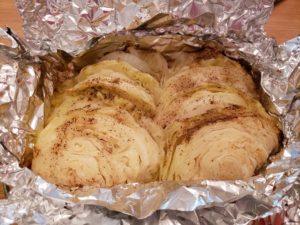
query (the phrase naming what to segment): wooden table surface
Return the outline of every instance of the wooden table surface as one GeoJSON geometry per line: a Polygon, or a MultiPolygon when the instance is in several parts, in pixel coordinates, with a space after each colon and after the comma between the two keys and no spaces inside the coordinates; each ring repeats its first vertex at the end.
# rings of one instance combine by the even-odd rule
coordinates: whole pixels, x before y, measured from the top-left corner
{"type": "MultiPolygon", "coordinates": [[[[270,19],[266,26],[266,30],[269,36],[275,37],[278,43],[281,43],[300,35],[300,0],[283,0],[282,2],[278,3],[274,9],[270,19]]],[[[22,25],[21,24],[21,19],[16,9],[15,2],[14,0],[0,0],[0,27],[7,26],[11,28],[18,34],[23,37],[22,25]]],[[[4,196],[3,192],[0,187],[0,198],[4,196]]]]}

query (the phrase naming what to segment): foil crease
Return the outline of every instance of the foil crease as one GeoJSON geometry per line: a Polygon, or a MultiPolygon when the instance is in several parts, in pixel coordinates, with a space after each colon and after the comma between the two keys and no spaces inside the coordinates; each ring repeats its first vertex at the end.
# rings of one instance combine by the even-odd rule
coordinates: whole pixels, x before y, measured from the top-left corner
{"type": "Polygon", "coordinates": [[[0,45],[0,174],[0,180],[11,187],[8,198],[0,201],[0,224],[39,224],[193,224],[279,224],[283,221],[287,224],[300,224],[300,170],[299,109],[300,36],[278,47],[275,41],[264,34],[263,26],[271,13],[273,1],[269,0],[245,1],[240,0],[230,1],[221,0],[191,1],[130,1],[102,1],[92,0],[70,1],[58,0],[36,1],[20,1],[16,2],[24,20],[24,25],[27,42],[23,43],[8,29],[0,29],[0,37],[9,38],[12,42],[12,47],[0,45]],[[42,126],[44,117],[47,112],[48,97],[53,93],[55,82],[71,77],[82,67],[98,59],[105,53],[122,49],[128,45],[141,46],[146,49],[154,49],[161,52],[180,51],[187,45],[198,49],[208,43],[224,46],[225,54],[233,58],[246,60],[252,67],[260,72],[262,88],[275,106],[273,112],[280,116],[285,137],[283,152],[268,165],[265,172],[246,181],[205,181],[194,184],[182,185],[171,182],[159,182],[142,185],[137,183],[93,190],[88,196],[81,197],[73,194],[67,193],[32,173],[29,169],[18,165],[26,153],[23,148],[31,142],[31,134],[42,126]]]}

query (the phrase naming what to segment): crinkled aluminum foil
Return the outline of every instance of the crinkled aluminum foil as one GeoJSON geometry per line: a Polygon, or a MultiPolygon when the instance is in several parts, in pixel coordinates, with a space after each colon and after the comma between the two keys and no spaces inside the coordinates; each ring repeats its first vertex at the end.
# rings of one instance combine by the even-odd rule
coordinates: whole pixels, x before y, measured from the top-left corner
{"type": "Polygon", "coordinates": [[[166,31],[166,28],[159,29],[168,25],[172,32],[182,32],[193,35],[216,34],[220,36],[225,36],[229,35],[243,39],[254,40],[263,35],[263,25],[267,20],[272,10],[273,0],[253,0],[249,1],[239,0],[132,0],[61,0],[27,1],[17,0],[17,6],[24,20],[25,36],[32,50],[36,50],[41,54],[41,50],[48,51],[64,50],[70,53],[78,53],[83,49],[89,46],[91,38],[116,31],[120,31],[126,29],[133,29],[139,27],[156,29],[157,33],[166,31]],[[146,22],[155,16],[155,21],[146,22]]]}
{"type": "Polygon", "coordinates": [[[272,0],[244,1],[240,0],[172,1],[161,0],[153,1],[119,1],[75,0],[19,1],[18,6],[23,16],[27,40],[27,44],[23,43],[8,30],[0,30],[0,37],[10,38],[14,44],[10,47],[0,45],[0,180],[11,187],[8,199],[0,201],[0,224],[10,224],[14,222],[21,224],[168,224],[249,224],[254,221],[258,224],[279,224],[283,220],[288,224],[300,224],[300,120],[299,114],[300,36],[278,47],[272,38],[265,37],[263,26],[271,12],[272,0]],[[224,47],[226,54],[231,57],[245,60],[251,64],[253,68],[261,72],[261,86],[275,105],[275,111],[281,118],[285,138],[283,155],[269,165],[264,173],[245,181],[205,181],[184,186],[172,182],[154,183],[145,185],[137,184],[118,185],[110,189],[96,189],[90,195],[83,197],[74,196],[59,189],[33,174],[29,169],[20,167],[19,162],[24,156],[24,146],[30,146],[31,134],[42,125],[44,116],[47,111],[48,98],[52,93],[56,81],[74,75],[74,71],[100,57],[106,52],[122,49],[127,45],[136,45],[163,52],[178,51],[187,45],[199,48],[212,40],[224,47]],[[45,54],[61,49],[70,54],[60,51],[43,56],[32,56],[45,54]],[[101,35],[117,31],[122,32],[101,36],[101,35]],[[122,30],[139,27],[127,32],[122,30]]]}

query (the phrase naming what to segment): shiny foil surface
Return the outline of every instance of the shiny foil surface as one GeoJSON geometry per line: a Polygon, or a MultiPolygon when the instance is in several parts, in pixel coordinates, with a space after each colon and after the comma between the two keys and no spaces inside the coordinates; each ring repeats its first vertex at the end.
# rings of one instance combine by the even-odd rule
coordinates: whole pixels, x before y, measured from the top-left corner
{"type": "Polygon", "coordinates": [[[283,221],[287,224],[300,224],[300,96],[299,92],[300,64],[300,37],[296,38],[278,46],[275,41],[265,35],[263,27],[271,12],[273,4],[273,0],[255,0],[251,1],[235,0],[230,1],[222,0],[159,0],[153,1],[143,0],[109,1],[87,0],[60,0],[24,1],[18,0],[17,4],[24,20],[26,39],[25,44],[8,29],[0,29],[0,38],[8,38],[13,42],[11,46],[0,45],[0,180],[10,187],[8,198],[0,201],[0,224],[93,224],[161,224],[165,225],[178,224],[279,224],[283,221]],[[33,133],[43,126],[43,120],[49,109],[49,98],[54,91],[55,83],[73,76],[84,66],[94,62],[106,53],[123,49],[127,46],[138,46],[144,49],[154,49],[164,54],[185,50],[187,46],[197,49],[207,45],[223,48],[226,55],[233,58],[247,61],[255,71],[259,71],[261,79],[260,85],[271,104],[267,104],[268,111],[279,117],[284,135],[283,149],[280,155],[272,156],[271,161],[262,173],[245,181],[203,181],[198,183],[182,184],[171,182],[158,182],[146,184],[135,183],[115,186],[111,188],[86,189],[86,195],[70,194],[34,175],[28,168],[20,166],[33,144],[33,133]]]}

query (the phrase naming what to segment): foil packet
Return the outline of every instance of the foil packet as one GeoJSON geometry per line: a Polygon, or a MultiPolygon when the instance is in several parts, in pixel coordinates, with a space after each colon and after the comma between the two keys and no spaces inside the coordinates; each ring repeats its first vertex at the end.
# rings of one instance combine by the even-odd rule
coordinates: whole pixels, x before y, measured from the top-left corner
{"type": "Polygon", "coordinates": [[[299,115],[300,37],[296,38],[278,46],[274,40],[266,36],[263,28],[271,12],[273,5],[273,0],[242,1],[210,0],[191,0],[187,1],[175,0],[160,0],[154,1],[140,0],[130,1],[67,0],[24,1],[18,0],[17,4],[24,20],[26,42],[21,41],[10,29],[0,29],[0,38],[7,38],[12,42],[11,46],[0,45],[0,181],[11,187],[7,199],[0,201],[0,224],[138,224],[269,224],[300,224],[300,122],[299,115]],[[146,184],[135,183],[91,190],[88,195],[82,196],[65,192],[32,173],[28,168],[19,166],[26,156],[25,146],[31,148],[33,132],[42,126],[49,107],[49,98],[55,89],[55,83],[75,75],[84,66],[94,62],[106,53],[123,49],[128,46],[134,46],[145,49],[153,49],[167,55],[170,52],[183,51],[187,48],[198,49],[208,45],[222,48],[228,57],[245,61],[251,65],[254,77],[258,72],[260,79],[260,86],[274,107],[269,108],[270,113],[276,114],[280,119],[284,136],[283,149],[282,154],[274,159],[261,174],[245,181],[205,181],[184,185],[173,182],[158,182],[146,184]]]}

